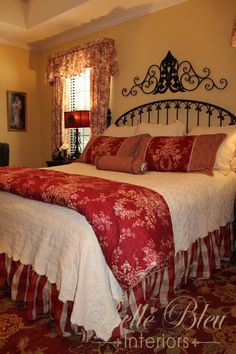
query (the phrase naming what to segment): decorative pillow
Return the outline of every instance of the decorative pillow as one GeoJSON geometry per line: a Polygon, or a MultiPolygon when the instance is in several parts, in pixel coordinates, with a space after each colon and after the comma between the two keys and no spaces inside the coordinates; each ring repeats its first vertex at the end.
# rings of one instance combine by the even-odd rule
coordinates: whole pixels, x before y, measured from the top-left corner
{"type": "Polygon", "coordinates": [[[138,146],[136,152],[135,156],[142,159],[143,161],[145,158],[146,151],[149,141],[153,138],[148,134],[143,134],[139,136],[142,138],[140,138],[138,146]]]}
{"type": "Polygon", "coordinates": [[[144,149],[142,148],[146,148],[147,142],[150,138],[150,134],[140,134],[142,135],[138,135],[126,138],[122,143],[117,153],[117,156],[125,157],[128,156],[139,157],[144,158],[144,149]]]}
{"type": "Polygon", "coordinates": [[[152,136],[182,136],[186,134],[186,125],[178,120],[175,121],[177,122],[170,124],[166,125],[158,124],[142,123],[138,124],[136,131],[136,134],[149,134],[152,136]]]}
{"type": "Polygon", "coordinates": [[[147,161],[149,170],[164,171],[178,171],[182,172],[195,171],[203,172],[212,176],[212,171],[214,164],[217,151],[220,145],[226,136],[226,134],[215,134],[213,135],[187,136],[181,137],[153,137],[150,141],[147,148],[145,159],[147,161]]]}
{"type": "Polygon", "coordinates": [[[135,174],[144,174],[146,170],[146,162],[140,158],[129,156],[124,157],[120,156],[109,156],[106,155],[102,156],[98,156],[95,161],[97,169],[107,170],[112,171],[123,172],[135,174]]]}
{"type": "Polygon", "coordinates": [[[213,127],[197,127],[191,130],[190,134],[193,135],[211,134],[215,134],[222,133],[227,134],[226,138],[220,146],[217,152],[216,158],[214,166],[214,170],[218,170],[220,172],[224,174],[228,173],[230,169],[230,165],[233,158],[236,153],[236,126],[234,125],[229,125],[231,126],[213,127]]]}
{"type": "Polygon", "coordinates": [[[100,136],[96,137],[92,137],[89,141],[79,158],[79,162],[84,162],[90,164],[95,164],[95,160],[97,156],[108,155],[116,155],[122,143],[124,142],[125,138],[123,137],[113,137],[103,136],[100,136]]]}
{"type": "Polygon", "coordinates": [[[145,135],[134,136],[128,137],[112,137],[101,135],[103,136],[95,137],[91,138],[89,142],[83,151],[78,161],[91,164],[95,164],[96,157],[106,155],[113,156],[117,155],[123,157],[130,157],[128,156],[137,157],[144,157],[144,152],[142,146],[146,146],[145,142],[146,142],[149,135],[145,134],[145,135]],[[141,151],[141,155],[139,155],[139,150],[141,151]]]}
{"type": "Polygon", "coordinates": [[[115,124],[111,124],[104,132],[103,135],[107,136],[120,137],[128,137],[136,135],[136,126],[116,126],[115,124]]]}

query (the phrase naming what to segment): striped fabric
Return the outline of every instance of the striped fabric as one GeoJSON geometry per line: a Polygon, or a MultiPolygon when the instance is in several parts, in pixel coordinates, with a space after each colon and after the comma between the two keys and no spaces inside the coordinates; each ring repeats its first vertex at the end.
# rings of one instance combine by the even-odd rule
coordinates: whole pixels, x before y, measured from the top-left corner
{"type": "MultiPolygon", "coordinates": [[[[125,293],[124,299],[123,303],[119,305],[119,311],[122,317],[126,314],[134,315],[137,311],[141,310],[141,305],[148,304],[145,314],[147,316],[157,311],[160,306],[166,306],[169,301],[173,299],[175,290],[178,286],[186,284],[188,277],[210,277],[212,269],[219,268],[222,259],[229,259],[233,251],[233,227],[230,223],[220,229],[208,234],[205,238],[199,239],[193,243],[191,247],[186,251],[181,252],[176,255],[169,267],[164,268],[150,274],[140,283],[125,293]]],[[[42,315],[47,314],[54,318],[57,330],[60,335],[67,336],[73,333],[81,333],[84,341],[88,340],[95,334],[92,332],[88,333],[83,328],[70,324],[70,317],[74,303],[70,301],[63,303],[58,299],[58,292],[55,285],[48,282],[45,276],[41,276],[35,273],[31,266],[23,265],[19,262],[14,261],[4,254],[0,254],[0,287],[7,283],[10,288],[11,286],[13,300],[26,302],[27,316],[29,320],[33,320],[42,315]]],[[[130,332],[130,328],[116,328],[113,333],[115,337],[121,337],[130,332]]]]}

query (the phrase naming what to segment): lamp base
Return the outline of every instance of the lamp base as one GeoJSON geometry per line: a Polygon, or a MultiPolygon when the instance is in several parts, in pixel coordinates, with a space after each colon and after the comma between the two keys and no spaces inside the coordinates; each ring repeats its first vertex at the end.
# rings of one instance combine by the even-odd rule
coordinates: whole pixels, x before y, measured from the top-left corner
{"type": "Polygon", "coordinates": [[[81,141],[79,129],[80,128],[76,128],[75,131],[75,150],[71,157],[74,159],[80,158],[79,157],[81,154],[81,141]]]}
{"type": "Polygon", "coordinates": [[[81,154],[81,152],[77,152],[79,153],[74,152],[70,157],[70,159],[75,160],[79,158],[81,154]]]}

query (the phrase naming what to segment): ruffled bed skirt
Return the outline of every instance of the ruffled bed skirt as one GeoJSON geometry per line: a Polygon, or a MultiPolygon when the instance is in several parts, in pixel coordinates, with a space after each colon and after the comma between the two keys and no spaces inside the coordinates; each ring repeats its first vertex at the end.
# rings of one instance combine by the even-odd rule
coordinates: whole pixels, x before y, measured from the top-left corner
{"type": "MultiPolygon", "coordinates": [[[[119,306],[119,312],[122,319],[128,314],[132,318],[143,312],[143,305],[145,305],[145,317],[155,312],[161,307],[165,306],[173,299],[175,291],[178,287],[186,284],[189,277],[202,278],[209,278],[213,269],[220,268],[222,259],[229,260],[232,255],[234,239],[233,225],[230,223],[223,227],[194,242],[188,250],[179,252],[171,261],[169,266],[152,273],[148,276],[138,285],[126,292],[122,302],[119,306]]],[[[72,333],[82,333],[83,340],[87,340],[93,336],[93,332],[88,333],[81,327],[70,324],[70,318],[73,307],[73,302],[69,301],[63,303],[58,298],[58,291],[55,284],[48,283],[46,276],[37,275],[30,265],[23,265],[18,261],[14,261],[5,254],[0,254],[0,288],[7,284],[11,289],[11,296],[14,301],[20,301],[26,303],[27,316],[29,320],[34,320],[43,315],[49,315],[54,319],[57,331],[61,335],[69,335],[72,333]]],[[[123,337],[125,333],[132,332],[127,322],[125,326],[120,326],[113,331],[113,338],[123,337]]]]}

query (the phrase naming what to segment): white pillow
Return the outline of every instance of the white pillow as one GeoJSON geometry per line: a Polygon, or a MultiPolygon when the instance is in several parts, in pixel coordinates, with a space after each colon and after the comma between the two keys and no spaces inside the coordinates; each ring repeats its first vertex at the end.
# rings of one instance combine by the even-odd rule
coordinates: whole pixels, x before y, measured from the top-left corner
{"type": "Polygon", "coordinates": [[[227,174],[231,168],[232,159],[236,153],[236,125],[230,125],[232,126],[212,127],[196,127],[191,130],[188,135],[195,135],[212,134],[223,133],[227,134],[227,136],[223,141],[220,146],[217,152],[214,166],[214,170],[218,170],[224,174],[227,174]]]}
{"type": "Polygon", "coordinates": [[[111,124],[103,133],[104,136],[122,137],[128,137],[136,135],[136,126],[116,126],[115,124],[111,124]]]}
{"type": "Polygon", "coordinates": [[[142,123],[138,124],[136,131],[136,135],[143,134],[149,134],[152,136],[181,136],[185,135],[186,131],[186,129],[185,124],[177,120],[175,123],[170,124],[166,125],[160,124],[156,124],[142,123]]]}

